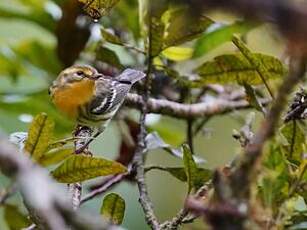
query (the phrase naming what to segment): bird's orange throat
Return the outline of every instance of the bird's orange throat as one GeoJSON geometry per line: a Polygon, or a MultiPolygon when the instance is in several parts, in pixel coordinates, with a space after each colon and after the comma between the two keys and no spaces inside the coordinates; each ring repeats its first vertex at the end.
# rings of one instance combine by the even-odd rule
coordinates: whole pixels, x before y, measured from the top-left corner
{"type": "Polygon", "coordinates": [[[53,95],[53,101],[57,108],[71,118],[76,118],[78,113],[78,107],[90,101],[93,96],[94,89],[95,85],[95,82],[91,80],[83,79],[82,81],[73,83],[63,88],[60,88],[56,89],[53,95]]]}

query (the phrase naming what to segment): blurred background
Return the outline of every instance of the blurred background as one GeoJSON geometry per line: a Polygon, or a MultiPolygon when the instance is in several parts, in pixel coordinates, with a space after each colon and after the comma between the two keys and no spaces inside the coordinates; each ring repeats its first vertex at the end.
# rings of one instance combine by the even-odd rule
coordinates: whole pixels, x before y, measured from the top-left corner
{"type": "MultiPolygon", "coordinates": [[[[73,129],[73,122],[69,121],[55,110],[48,96],[48,86],[63,68],[76,62],[81,63],[91,63],[94,53],[95,45],[102,40],[100,33],[100,27],[129,30],[128,36],[134,37],[136,42],[139,36],[138,0],[122,0],[111,12],[109,16],[104,17],[96,23],[85,16],[76,18],[80,14],[77,1],[51,0],[0,0],[0,132],[7,135],[14,132],[27,131],[33,116],[44,111],[56,121],[56,138],[69,137],[73,129]]],[[[230,114],[211,118],[206,125],[204,130],[198,134],[195,140],[195,153],[207,161],[202,165],[207,168],[218,167],[230,162],[234,155],[240,153],[239,143],[232,138],[233,129],[240,129],[249,111],[237,111],[230,114]]],[[[165,172],[152,170],[147,175],[149,190],[157,215],[162,221],[173,217],[182,206],[188,187],[165,172]]],[[[268,54],[282,58],[284,46],[274,29],[268,25],[260,25],[250,30],[245,38],[251,50],[268,54]]],[[[158,132],[165,142],[175,147],[179,146],[186,141],[186,121],[155,115],[149,115],[147,122],[150,129],[158,132]]],[[[126,201],[126,213],[123,226],[129,229],[149,229],[145,223],[143,213],[138,202],[138,191],[134,183],[124,182],[112,190],[120,194],[126,201]]],[[[91,146],[94,153],[111,159],[116,158],[121,141],[119,128],[117,122],[113,121],[104,134],[99,137],[91,146]]],[[[179,62],[179,69],[185,69],[221,54],[234,51],[235,47],[230,43],[226,43],[196,59],[179,62]]],[[[163,151],[151,151],[147,158],[147,165],[182,166],[182,160],[174,157],[163,151]]],[[[121,64],[125,66],[131,66],[135,65],[134,57],[120,46],[106,44],[107,47],[116,53],[121,64]]],[[[229,24],[239,19],[234,15],[224,14],[220,12],[208,12],[207,16],[219,23],[229,24]]],[[[99,197],[83,205],[82,209],[92,212],[99,212],[103,196],[99,197]]],[[[185,226],[182,229],[203,229],[203,224],[200,220],[185,226]]],[[[17,195],[10,199],[9,203],[16,204],[23,211],[19,196],[17,195]]],[[[8,229],[3,217],[3,209],[0,208],[0,229],[8,229]]],[[[5,177],[0,176],[0,186],[5,187],[9,183],[5,177]]],[[[129,111],[134,117],[138,117],[138,111],[129,111]]],[[[114,73],[114,69],[110,68],[110,73],[114,73]]]]}

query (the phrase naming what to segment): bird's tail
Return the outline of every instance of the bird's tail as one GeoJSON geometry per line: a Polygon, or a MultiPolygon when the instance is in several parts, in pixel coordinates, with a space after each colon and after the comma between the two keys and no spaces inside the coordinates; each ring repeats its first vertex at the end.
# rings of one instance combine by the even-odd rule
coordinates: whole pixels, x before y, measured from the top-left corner
{"type": "Polygon", "coordinates": [[[117,78],[117,80],[124,83],[124,82],[128,83],[133,84],[142,79],[146,76],[145,75],[143,72],[137,70],[131,69],[125,69],[117,78]]]}

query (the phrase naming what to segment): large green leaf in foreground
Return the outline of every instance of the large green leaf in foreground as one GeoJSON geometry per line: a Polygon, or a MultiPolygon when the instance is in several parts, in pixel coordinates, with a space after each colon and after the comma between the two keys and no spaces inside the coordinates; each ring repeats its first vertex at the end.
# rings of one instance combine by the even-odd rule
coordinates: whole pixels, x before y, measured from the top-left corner
{"type": "Polygon", "coordinates": [[[126,172],[126,168],[121,164],[117,162],[101,158],[97,158],[81,155],[75,155],[70,157],[66,160],[52,172],[52,176],[59,182],[64,183],[72,183],[79,182],[97,177],[115,174],[122,173],[126,172]]]}

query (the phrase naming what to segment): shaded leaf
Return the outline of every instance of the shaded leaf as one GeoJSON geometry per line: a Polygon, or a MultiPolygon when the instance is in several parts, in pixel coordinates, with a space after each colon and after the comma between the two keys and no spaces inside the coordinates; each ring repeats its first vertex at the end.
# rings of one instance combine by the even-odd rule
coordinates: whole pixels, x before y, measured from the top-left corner
{"type": "MultiPolygon", "coordinates": [[[[179,167],[157,167],[153,166],[146,169],[145,170],[146,172],[153,169],[156,169],[168,172],[169,173],[173,176],[179,180],[183,182],[187,182],[187,178],[185,170],[185,168],[179,167]]],[[[209,180],[210,180],[212,175],[212,171],[208,169],[201,168],[197,168],[197,182],[198,182],[195,186],[197,189],[209,180]]]]}
{"type": "Polygon", "coordinates": [[[96,59],[103,62],[111,65],[118,68],[122,68],[122,66],[118,57],[114,51],[105,47],[101,46],[100,45],[96,52],[96,59]]]}
{"type": "Polygon", "coordinates": [[[57,149],[52,149],[52,150],[44,154],[37,162],[43,166],[47,166],[59,163],[60,162],[70,156],[74,153],[74,149],[72,148],[55,148],[57,149]]]}
{"type": "Polygon", "coordinates": [[[45,113],[41,113],[36,116],[30,126],[28,133],[28,137],[25,144],[25,150],[32,156],[34,160],[39,160],[42,155],[44,154],[48,147],[49,142],[53,135],[54,123],[45,113]]]}
{"type": "Polygon", "coordinates": [[[194,52],[193,57],[198,57],[202,55],[207,53],[213,49],[224,43],[228,41],[231,41],[234,34],[239,34],[243,35],[245,34],[252,29],[255,25],[253,25],[247,22],[243,21],[238,21],[228,25],[223,25],[216,23],[212,24],[207,30],[197,41],[194,47],[194,52]]]}
{"type": "Polygon", "coordinates": [[[103,201],[103,203],[100,212],[104,218],[113,224],[118,225],[120,225],[122,222],[124,217],[125,209],[125,200],[117,194],[116,193],[112,193],[107,195],[106,195],[103,201]]]}
{"type": "Polygon", "coordinates": [[[121,45],[123,44],[119,37],[113,34],[107,30],[103,28],[101,29],[101,33],[104,39],[108,42],[114,44],[121,45]]]}
{"type": "Polygon", "coordinates": [[[193,53],[193,49],[186,47],[177,47],[173,46],[175,47],[170,47],[162,51],[163,57],[164,56],[169,59],[175,61],[183,61],[191,58],[193,53]]]}
{"type": "MultiPolygon", "coordinates": [[[[194,81],[199,86],[210,83],[228,84],[233,83],[231,84],[237,83],[242,84],[245,82],[251,85],[263,84],[256,67],[247,60],[243,54],[232,54],[228,55],[222,55],[217,57],[212,61],[206,62],[196,69],[196,72],[200,75],[201,79],[194,81]]],[[[271,56],[257,53],[253,53],[253,57],[262,65],[263,65],[267,72],[266,76],[268,79],[266,80],[272,80],[277,79],[283,77],[286,72],[286,70],[282,63],[276,58],[271,56]]]]}
{"type": "MultiPolygon", "coordinates": [[[[182,151],[172,148],[170,145],[164,142],[157,132],[151,132],[153,133],[149,133],[146,137],[146,145],[148,150],[152,150],[161,148],[172,155],[177,157],[183,159],[183,155],[182,151]]],[[[196,156],[192,156],[195,162],[198,163],[204,163],[205,161],[205,160],[201,158],[196,156]]]]}
{"type": "Polygon", "coordinates": [[[74,155],[65,160],[65,161],[52,172],[52,176],[59,182],[64,183],[75,183],[94,178],[101,176],[105,176],[110,175],[126,172],[126,168],[121,164],[117,162],[101,158],[97,158],[80,155],[74,155]]]}
{"type": "Polygon", "coordinates": [[[90,16],[94,19],[98,19],[103,16],[108,14],[110,10],[114,7],[119,0],[79,0],[79,2],[84,3],[84,7],[83,8],[88,14],[90,16]]]}
{"type": "Polygon", "coordinates": [[[10,230],[19,230],[27,227],[31,225],[31,223],[27,216],[20,212],[18,208],[19,207],[13,206],[15,205],[6,204],[4,207],[4,218],[10,230]]]}
{"type": "Polygon", "coordinates": [[[163,44],[163,35],[165,26],[161,19],[161,18],[164,13],[168,8],[167,4],[168,0],[158,0],[154,1],[148,0],[139,0],[139,7],[140,27],[142,30],[142,34],[145,40],[145,46],[150,54],[154,57],[158,55],[161,52],[163,44]]]}
{"type": "Polygon", "coordinates": [[[288,159],[299,163],[302,159],[302,155],[304,150],[303,145],[305,141],[305,137],[304,132],[296,121],[292,121],[287,123],[281,128],[281,132],[282,134],[286,139],[288,143],[286,147],[286,154],[288,159]]]}
{"type": "Polygon", "coordinates": [[[187,144],[184,144],[183,147],[183,159],[184,167],[187,179],[188,185],[188,191],[190,192],[193,187],[198,183],[197,180],[197,172],[198,174],[197,166],[193,158],[192,154],[187,144]]]}
{"type": "Polygon", "coordinates": [[[265,110],[264,108],[258,99],[255,91],[253,87],[250,85],[246,83],[243,83],[243,84],[245,91],[245,92],[247,96],[247,101],[256,109],[261,112],[265,112],[265,110]]]}
{"type": "Polygon", "coordinates": [[[183,43],[191,40],[197,37],[209,27],[213,22],[212,20],[205,16],[201,14],[196,14],[188,7],[182,7],[178,8],[171,8],[163,15],[165,26],[163,48],[167,48],[167,47],[179,45],[183,43]]]}
{"type": "Polygon", "coordinates": [[[289,181],[291,181],[288,169],[288,165],[286,164],[286,160],[281,150],[280,144],[270,143],[268,150],[268,152],[264,155],[263,164],[265,167],[266,172],[259,182],[260,193],[264,204],[268,207],[272,208],[274,213],[279,210],[280,206],[284,199],[288,197],[289,191],[289,181]]]}
{"type": "Polygon", "coordinates": [[[30,40],[32,41],[26,41],[13,48],[13,51],[20,57],[21,57],[28,62],[29,62],[39,68],[51,74],[57,74],[61,71],[61,66],[56,55],[56,53],[53,47],[45,45],[45,44],[35,41],[30,40]]]}

